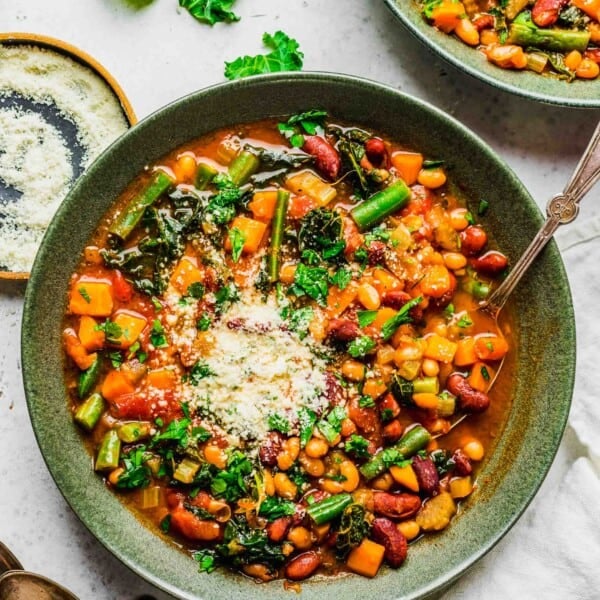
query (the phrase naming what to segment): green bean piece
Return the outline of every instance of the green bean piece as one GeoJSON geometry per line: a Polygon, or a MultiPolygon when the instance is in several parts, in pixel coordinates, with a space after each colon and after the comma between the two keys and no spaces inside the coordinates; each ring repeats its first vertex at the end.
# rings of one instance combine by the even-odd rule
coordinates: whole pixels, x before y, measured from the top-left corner
{"type": "Polygon", "coordinates": [[[97,455],[95,466],[95,471],[105,471],[115,469],[119,464],[121,441],[116,430],[112,429],[105,434],[100,445],[97,455]]]}
{"type": "Polygon", "coordinates": [[[133,422],[128,422],[121,425],[118,429],[118,435],[121,441],[127,443],[133,443],[149,437],[153,426],[147,422],[135,421],[133,422]]]}
{"type": "Polygon", "coordinates": [[[439,379],[435,376],[430,377],[425,377],[417,378],[413,380],[413,393],[428,393],[437,394],[439,391],[439,379]]]}
{"type": "Polygon", "coordinates": [[[255,154],[244,150],[233,159],[228,168],[228,173],[232,181],[236,186],[240,186],[246,183],[250,178],[258,169],[260,165],[260,160],[255,154]]]}
{"type": "Polygon", "coordinates": [[[277,198],[274,216],[272,224],[272,228],[271,239],[268,257],[268,271],[269,281],[273,283],[277,282],[279,278],[280,261],[281,245],[283,240],[287,210],[290,193],[286,190],[278,189],[277,198]]]}
{"type": "Polygon", "coordinates": [[[350,213],[355,222],[360,230],[363,231],[376,224],[391,214],[403,208],[410,201],[411,191],[402,179],[398,179],[383,190],[377,192],[363,202],[352,209],[350,213]]]}
{"type": "Polygon", "coordinates": [[[109,232],[119,237],[123,240],[127,239],[133,230],[141,220],[146,209],[155,203],[163,193],[167,191],[173,184],[173,180],[168,174],[161,170],[157,170],[153,174],[151,178],[144,188],[129,201],[109,228],[109,232]]]}
{"type": "Polygon", "coordinates": [[[346,507],[352,504],[353,500],[351,495],[347,493],[342,493],[331,496],[313,504],[307,508],[307,513],[317,525],[321,525],[330,521],[341,515],[346,507]]]}
{"type": "Polygon", "coordinates": [[[533,27],[529,24],[519,23],[514,22],[509,26],[507,44],[514,44],[525,47],[534,47],[551,51],[560,52],[569,52],[573,50],[577,50],[581,52],[585,51],[590,41],[590,32],[584,30],[580,31],[576,30],[544,29],[533,27]]]}
{"type": "Polygon", "coordinates": [[[89,368],[81,373],[80,374],[78,379],[77,392],[80,399],[82,399],[90,394],[97,382],[101,371],[101,360],[100,355],[97,355],[95,360],[89,368]]]}
{"type": "Polygon", "coordinates": [[[218,172],[214,167],[206,163],[198,163],[197,170],[195,180],[195,187],[199,190],[205,190],[211,182],[218,172]]]}
{"type": "MultiPolygon", "coordinates": [[[[404,434],[402,438],[394,445],[390,447],[395,450],[406,459],[408,459],[426,446],[432,438],[429,433],[422,425],[416,425],[404,434]]],[[[386,470],[385,455],[385,451],[381,451],[359,468],[361,473],[368,481],[381,474],[386,470]]]]}
{"type": "Polygon", "coordinates": [[[95,427],[103,413],[105,409],[105,402],[100,393],[94,393],[87,398],[77,409],[74,416],[74,420],[83,428],[88,431],[92,431],[95,427]]]}

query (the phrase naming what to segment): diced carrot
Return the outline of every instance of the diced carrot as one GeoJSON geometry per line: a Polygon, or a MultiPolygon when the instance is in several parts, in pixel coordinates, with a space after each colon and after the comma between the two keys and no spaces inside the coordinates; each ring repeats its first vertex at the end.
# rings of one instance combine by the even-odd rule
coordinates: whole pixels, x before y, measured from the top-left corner
{"type": "Polygon", "coordinates": [[[464,498],[471,494],[473,490],[473,486],[472,481],[470,476],[464,476],[466,477],[454,478],[450,481],[450,493],[453,499],[459,499],[464,498]]]}
{"type": "Polygon", "coordinates": [[[373,273],[373,279],[372,284],[382,296],[385,291],[396,290],[401,287],[399,279],[386,269],[380,268],[376,268],[373,273]]]}
{"type": "Polygon", "coordinates": [[[395,481],[399,484],[416,493],[419,493],[419,484],[414,470],[410,464],[403,467],[397,466],[395,465],[390,467],[389,471],[395,481]]]}
{"type": "Polygon", "coordinates": [[[328,293],[327,304],[328,308],[327,310],[328,316],[334,318],[340,316],[357,297],[359,285],[357,281],[351,281],[344,290],[340,290],[337,286],[331,286],[328,293]]]}
{"type": "Polygon", "coordinates": [[[423,162],[423,154],[412,152],[399,151],[392,154],[391,159],[392,164],[395,168],[400,176],[405,182],[409,186],[416,183],[418,174],[421,169],[423,162]]]}
{"type": "Polygon", "coordinates": [[[63,342],[66,352],[75,363],[80,370],[86,370],[93,364],[97,357],[97,353],[89,353],[83,345],[76,333],[73,329],[69,328],[63,331],[63,342]]]}
{"type": "Polygon", "coordinates": [[[374,577],[377,573],[383,561],[385,551],[385,547],[366,538],[364,538],[360,545],[352,549],[348,556],[346,564],[349,569],[358,574],[368,577],[374,577]]]}
{"type": "Polygon", "coordinates": [[[105,335],[103,331],[97,329],[98,322],[93,318],[84,314],[79,321],[78,336],[82,344],[87,351],[93,351],[103,348],[105,341],[105,335]]]}
{"type": "Polygon", "coordinates": [[[197,265],[197,259],[189,256],[183,256],[177,265],[171,277],[170,282],[181,294],[187,294],[190,286],[195,283],[202,283],[204,278],[203,274],[197,265]]]}
{"type": "Polygon", "coordinates": [[[453,360],[457,347],[457,343],[453,342],[446,338],[434,333],[426,337],[426,345],[424,353],[424,357],[433,359],[443,363],[449,363],[453,360]]]}
{"type": "Polygon", "coordinates": [[[479,391],[485,392],[489,389],[490,384],[494,377],[494,372],[489,366],[481,362],[477,362],[473,366],[469,375],[468,381],[471,387],[479,391]]]}
{"type": "Polygon", "coordinates": [[[274,215],[278,192],[275,190],[267,190],[265,191],[259,191],[254,193],[252,201],[248,205],[249,210],[253,213],[254,218],[263,221],[270,221],[274,215]]]}
{"type": "Polygon", "coordinates": [[[112,287],[111,283],[105,280],[92,280],[85,278],[80,278],[74,283],[70,292],[69,311],[74,314],[105,317],[111,314],[113,307],[112,287]]]}
{"type": "Polygon", "coordinates": [[[428,266],[420,283],[420,288],[423,293],[424,294],[431,297],[438,298],[447,293],[451,288],[452,282],[449,271],[445,265],[441,264],[434,264],[428,266]]]}
{"type": "MultiPolygon", "coordinates": [[[[266,223],[238,215],[232,222],[230,226],[230,230],[236,229],[242,234],[244,241],[242,251],[247,254],[252,254],[257,252],[260,246],[267,227],[266,223]]],[[[225,248],[230,251],[233,249],[228,235],[225,241],[225,248]]]]}
{"type": "Polygon", "coordinates": [[[120,396],[131,394],[135,391],[135,387],[124,372],[118,370],[114,370],[109,372],[103,382],[102,381],[101,393],[104,398],[109,401],[113,401],[120,396]]]}
{"type": "Polygon", "coordinates": [[[319,206],[324,206],[330,203],[336,197],[337,193],[335,188],[322,180],[311,171],[305,170],[291,176],[286,179],[285,185],[291,191],[296,194],[305,194],[315,200],[319,206]]]}
{"type": "Polygon", "coordinates": [[[600,0],[571,0],[571,4],[578,8],[584,12],[589,16],[596,21],[600,21],[600,0]]]}
{"type": "Polygon", "coordinates": [[[396,315],[397,311],[389,307],[385,307],[378,309],[377,314],[371,326],[377,331],[381,331],[381,329],[385,323],[387,321],[391,318],[396,315]]]}
{"type": "Polygon", "coordinates": [[[111,320],[121,329],[121,335],[110,342],[124,349],[130,347],[138,338],[147,324],[147,319],[142,315],[133,311],[125,310],[118,310],[111,320]]]}
{"type": "Polygon", "coordinates": [[[176,381],[176,373],[171,369],[164,368],[151,371],[147,374],[147,380],[149,385],[154,388],[161,389],[169,389],[173,387],[176,381]]]}
{"type": "Polygon", "coordinates": [[[456,351],[454,358],[455,365],[460,367],[474,364],[477,360],[477,356],[475,352],[475,337],[469,336],[458,340],[456,351]]]}
{"type": "Polygon", "coordinates": [[[436,394],[427,392],[423,392],[421,393],[415,393],[412,395],[412,399],[416,406],[424,410],[435,410],[438,405],[438,398],[436,394]]]}
{"type": "Polygon", "coordinates": [[[461,18],[465,17],[465,10],[464,5],[460,2],[456,2],[453,0],[443,0],[440,4],[433,9],[431,16],[434,26],[447,33],[452,32],[458,24],[461,18]]]}
{"type": "Polygon", "coordinates": [[[475,343],[475,353],[479,359],[485,361],[502,359],[508,351],[509,347],[505,339],[498,335],[492,335],[484,334],[476,336],[475,343]]]}
{"type": "Polygon", "coordinates": [[[363,388],[363,394],[370,396],[375,399],[376,399],[387,391],[387,387],[385,383],[382,379],[378,378],[370,378],[365,381],[363,388]]]}

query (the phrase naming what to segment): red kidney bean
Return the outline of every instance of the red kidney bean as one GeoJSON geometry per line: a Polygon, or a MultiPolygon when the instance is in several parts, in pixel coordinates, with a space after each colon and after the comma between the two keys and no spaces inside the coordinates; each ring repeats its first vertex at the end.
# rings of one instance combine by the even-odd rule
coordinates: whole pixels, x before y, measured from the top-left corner
{"type": "Polygon", "coordinates": [[[383,263],[385,256],[386,244],[380,241],[372,241],[367,248],[367,252],[368,260],[369,265],[374,266],[383,263]]]}
{"type": "Polygon", "coordinates": [[[487,242],[487,233],[480,227],[472,225],[460,232],[461,250],[466,256],[473,256],[479,253],[483,249],[487,242]]]}
{"type": "Polygon", "coordinates": [[[531,13],[532,19],[537,26],[542,27],[547,27],[552,25],[557,21],[560,12],[569,2],[569,0],[536,0],[531,13]]]}
{"type": "Polygon", "coordinates": [[[600,48],[589,48],[591,49],[587,49],[584,53],[584,57],[589,59],[599,64],[600,64],[600,48]]]}
{"type": "Polygon", "coordinates": [[[296,581],[304,579],[308,577],[318,568],[321,563],[321,559],[317,553],[313,551],[307,551],[293,558],[285,567],[285,574],[286,578],[296,581]]]}
{"type": "Polygon", "coordinates": [[[386,492],[375,492],[373,496],[374,507],[373,511],[377,514],[393,519],[401,519],[410,517],[417,513],[421,505],[421,501],[418,495],[406,493],[400,493],[394,494],[386,492]]]}
{"type": "Polygon", "coordinates": [[[386,416],[388,420],[397,417],[400,412],[400,406],[391,393],[387,393],[378,403],[378,407],[381,414],[386,416]]]}
{"type": "Polygon", "coordinates": [[[498,274],[505,270],[508,264],[508,258],[503,254],[496,251],[489,251],[479,257],[470,259],[469,263],[477,272],[493,276],[498,274]]]}
{"type": "Polygon", "coordinates": [[[403,563],[406,558],[408,550],[408,545],[405,536],[398,530],[393,522],[386,518],[377,518],[373,520],[371,534],[374,540],[384,546],[385,550],[384,556],[389,565],[394,568],[398,567],[403,563]]]}
{"type": "Polygon", "coordinates": [[[384,440],[389,444],[393,443],[400,439],[402,435],[403,431],[403,427],[398,419],[394,419],[388,423],[383,427],[382,434],[384,440]]]}
{"type": "Polygon", "coordinates": [[[488,408],[490,402],[489,397],[486,393],[473,389],[464,376],[454,372],[446,381],[446,387],[451,393],[457,397],[459,406],[463,410],[467,412],[483,412],[488,408]]]}
{"type": "Polygon", "coordinates": [[[389,291],[385,291],[382,295],[382,300],[381,298],[382,305],[398,310],[411,299],[411,295],[406,292],[399,290],[391,290],[389,291]]]}
{"type": "Polygon", "coordinates": [[[457,281],[455,276],[450,272],[449,273],[450,287],[443,295],[437,298],[431,298],[430,303],[438,309],[442,309],[446,307],[451,302],[457,287],[457,281]]]}
{"type": "Polygon", "coordinates": [[[282,437],[280,433],[273,431],[269,432],[266,441],[259,447],[259,458],[263,465],[268,466],[275,466],[277,463],[277,458],[282,446],[282,437]]]}
{"type": "Polygon", "coordinates": [[[484,14],[473,20],[473,24],[479,32],[485,29],[493,28],[495,24],[495,19],[493,15],[484,14]]]}
{"type": "Polygon", "coordinates": [[[292,518],[288,516],[284,516],[276,519],[266,525],[266,532],[269,539],[270,540],[277,543],[281,542],[285,537],[292,523],[292,518]]]}
{"type": "Polygon", "coordinates": [[[456,449],[452,456],[452,459],[455,464],[455,473],[460,476],[466,476],[471,474],[473,469],[470,459],[465,454],[462,449],[456,449]]]}
{"type": "Polygon", "coordinates": [[[347,319],[333,319],[329,321],[327,328],[328,336],[335,340],[345,342],[351,341],[357,338],[360,334],[360,330],[358,324],[347,319]]]}
{"type": "Polygon", "coordinates": [[[374,165],[378,167],[387,166],[388,158],[386,146],[382,139],[374,137],[371,137],[365,143],[365,150],[368,160],[374,165]]]}
{"type": "Polygon", "coordinates": [[[419,491],[422,492],[428,496],[430,496],[437,492],[439,487],[439,478],[437,470],[433,462],[430,458],[423,458],[419,456],[415,456],[412,461],[412,466],[419,484],[419,491]]]}
{"type": "Polygon", "coordinates": [[[305,136],[302,149],[309,154],[315,157],[315,166],[320,173],[331,180],[335,180],[338,176],[341,166],[341,160],[337,151],[323,136],[305,136]]]}

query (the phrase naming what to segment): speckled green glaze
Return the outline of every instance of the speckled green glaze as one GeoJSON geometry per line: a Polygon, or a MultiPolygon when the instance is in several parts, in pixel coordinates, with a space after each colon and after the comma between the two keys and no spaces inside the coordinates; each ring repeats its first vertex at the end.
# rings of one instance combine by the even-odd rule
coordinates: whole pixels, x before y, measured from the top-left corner
{"type": "MultiPolygon", "coordinates": [[[[93,473],[90,460],[68,411],[62,371],[61,320],[65,305],[69,277],[88,238],[111,203],[144,166],[179,145],[206,132],[229,124],[287,114],[317,106],[326,108],[334,117],[387,132],[392,137],[429,155],[445,158],[452,177],[476,200],[483,193],[493,208],[485,218],[501,247],[507,251],[513,263],[542,222],[540,212],[516,176],[480,139],[438,109],[379,84],[332,74],[304,73],[257,77],[210,88],[184,98],[148,117],[112,145],[76,184],[51,223],[36,260],[26,294],[22,334],[23,375],[31,419],[43,455],[61,492],[90,531],[129,567],[159,587],[185,599],[242,600],[258,595],[266,600],[291,598],[279,581],[258,586],[244,577],[219,571],[210,575],[198,574],[194,561],[156,534],[143,527],[93,473]]],[[[513,406],[505,432],[480,473],[481,488],[469,500],[462,515],[441,535],[428,537],[412,546],[406,564],[397,571],[383,570],[374,581],[355,576],[303,583],[302,598],[321,600],[329,593],[340,599],[420,598],[429,596],[448,585],[489,550],[515,522],[537,490],[549,468],[560,441],[569,408],[574,375],[575,334],[571,300],[566,275],[556,246],[551,243],[516,292],[513,303],[518,329],[518,347],[513,364],[500,372],[504,382],[513,386],[513,406]]]]}
{"type": "Polygon", "coordinates": [[[585,108],[600,108],[600,77],[592,81],[576,80],[570,83],[551,77],[543,76],[527,70],[522,71],[503,69],[488,62],[483,53],[465,44],[453,35],[446,34],[434,28],[422,18],[416,0],[383,0],[389,8],[418,39],[457,68],[496,87],[518,95],[546,103],[585,108]]]}

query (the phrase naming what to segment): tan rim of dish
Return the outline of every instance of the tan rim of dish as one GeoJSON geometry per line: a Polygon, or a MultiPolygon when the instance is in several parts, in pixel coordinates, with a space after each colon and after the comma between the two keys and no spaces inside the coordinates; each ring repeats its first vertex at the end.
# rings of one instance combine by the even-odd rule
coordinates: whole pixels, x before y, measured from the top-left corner
{"type": "MultiPolygon", "coordinates": [[[[28,45],[35,45],[52,50],[65,55],[93,71],[105,81],[119,101],[124,114],[131,127],[137,122],[137,118],[130,102],[121,87],[112,75],[96,60],[87,53],[72,45],[61,40],[44,35],[29,33],[0,33],[0,44],[6,44],[15,45],[19,44],[28,45]]],[[[29,272],[13,272],[0,270],[0,280],[25,280],[29,278],[29,272]]]]}

